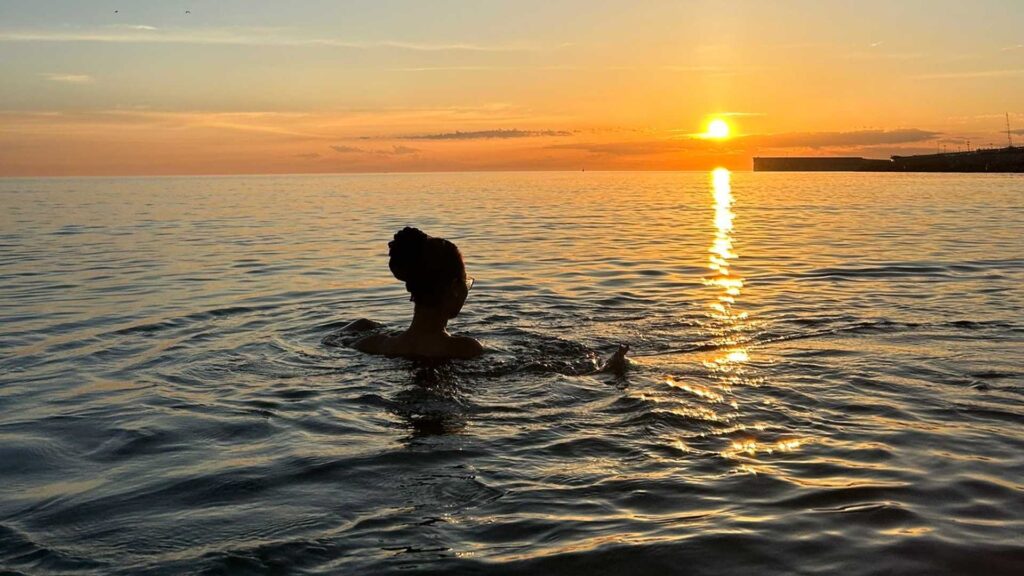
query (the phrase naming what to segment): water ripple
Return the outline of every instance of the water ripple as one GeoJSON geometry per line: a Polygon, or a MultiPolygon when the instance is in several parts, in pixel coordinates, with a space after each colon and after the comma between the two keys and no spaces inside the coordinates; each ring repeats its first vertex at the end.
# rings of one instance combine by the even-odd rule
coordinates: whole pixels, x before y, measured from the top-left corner
{"type": "Polygon", "coordinates": [[[1024,259],[1021,180],[983,176],[691,174],[587,174],[468,174],[0,181],[6,207],[0,221],[0,571],[29,574],[332,573],[635,573],[881,574],[1024,573],[1024,408],[1024,259]],[[364,316],[398,329],[409,316],[408,296],[386,268],[386,239],[407,222],[458,241],[477,283],[454,328],[480,337],[491,352],[478,360],[443,365],[368,357],[346,347],[345,324],[364,316]],[[633,344],[635,363],[624,378],[592,372],[622,340],[633,344]]]}

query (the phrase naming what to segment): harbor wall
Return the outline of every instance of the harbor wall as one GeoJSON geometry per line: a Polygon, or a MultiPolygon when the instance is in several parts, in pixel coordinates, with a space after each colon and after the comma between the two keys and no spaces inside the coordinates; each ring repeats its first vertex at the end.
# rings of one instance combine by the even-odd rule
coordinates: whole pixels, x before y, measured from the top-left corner
{"type": "Polygon", "coordinates": [[[879,160],[856,157],[754,157],[753,171],[888,171],[893,169],[893,163],[888,160],[879,160]]]}
{"type": "Polygon", "coordinates": [[[1007,147],[999,149],[985,149],[966,152],[903,156],[893,156],[890,160],[870,159],[858,157],[753,157],[753,171],[845,171],[900,172],[1024,172],[1024,147],[1007,147]]]}

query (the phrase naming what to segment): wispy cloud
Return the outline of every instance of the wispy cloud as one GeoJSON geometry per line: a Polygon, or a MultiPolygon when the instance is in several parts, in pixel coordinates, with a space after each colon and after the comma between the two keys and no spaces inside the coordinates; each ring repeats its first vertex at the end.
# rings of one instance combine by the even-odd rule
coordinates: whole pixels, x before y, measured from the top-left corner
{"type": "Polygon", "coordinates": [[[1024,75],[1024,68],[1019,68],[1015,69],[1007,69],[985,70],[966,71],[943,73],[923,74],[912,77],[920,80],[970,79],[979,78],[1011,77],[1024,75]]]}
{"type": "Polygon", "coordinates": [[[744,68],[707,65],[663,65],[658,69],[669,72],[676,72],[715,75],[734,75],[743,74],[755,70],[755,68],[747,67],[744,68]]]}
{"type": "Polygon", "coordinates": [[[692,72],[719,72],[728,71],[728,69],[720,66],[700,65],[662,65],[661,69],[669,71],[692,72]]]}
{"type": "Polygon", "coordinates": [[[71,84],[90,84],[95,82],[95,79],[91,76],[84,74],[49,73],[40,73],[39,75],[42,77],[55,82],[71,84]]]}
{"type": "MultiPolygon", "coordinates": [[[[910,155],[933,154],[939,151],[934,145],[922,146],[881,145],[877,146],[870,146],[858,147],[855,151],[856,155],[863,156],[869,158],[888,158],[895,155],[900,155],[905,156],[910,155]]],[[[834,149],[836,154],[843,154],[850,153],[848,148],[838,147],[834,149]]]]}
{"type": "Polygon", "coordinates": [[[475,65],[468,65],[466,66],[431,66],[409,67],[387,68],[386,71],[391,72],[470,72],[485,71],[504,70],[513,69],[508,67],[483,66],[475,65]]]}
{"type": "Polygon", "coordinates": [[[357,147],[345,145],[332,145],[329,147],[335,151],[335,152],[344,154],[355,153],[363,153],[366,151],[364,149],[357,147]]]}
{"type": "Polygon", "coordinates": [[[559,65],[520,65],[516,66],[474,65],[458,65],[416,66],[385,68],[384,70],[390,72],[490,72],[495,71],[502,72],[525,71],[583,71],[624,69],[622,68],[598,67],[586,67],[570,65],[559,65]]]}
{"type": "Polygon", "coordinates": [[[1024,50],[1024,44],[1017,44],[1015,45],[1007,46],[1001,49],[1001,51],[1005,52],[1021,50],[1024,50]]]}
{"type": "Polygon", "coordinates": [[[915,60],[925,58],[927,54],[919,52],[893,52],[871,51],[860,51],[847,54],[846,58],[854,60],[915,60]]]}
{"type": "MultiPolygon", "coordinates": [[[[988,113],[968,115],[952,116],[945,117],[945,121],[952,124],[972,124],[977,125],[977,121],[984,121],[983,124],[987,126],[1001,126],[1006,116],[1006,112],[1000,112],[996,113],[988,113]]],[[[1024,120],[1024,113],[1009,112],[1010,121],[1016,123],[1024,120]]]]}
{"type": "Polygon", "coordinates": [[[582,72],[613,72],[644,70],[662,72],[676,72],[715,75],[737,75],[763,69],[750,67],[731,67],[692,65],[651,65],[625,66],[589,65],[588,66],[561,64],[547,64],[545,65],[461,65],[417,66],[386,68],[387,72],[484,72],[543,71],[582,72]]]}
{"type": "Polygon", "coordinates": [[[402,139],[415,140],[467,140],[490,139],[509,139],[539,137],[549,137],[570,136],[573,132],[561,130],[531,130],[509,129],[498,129],[496,130],[462,131],[406,136],[402,139]]]}
{"type": "Polygon", "coordinates": [[[323,113],[303,110],[247,111],[171,110],[127,105],[123,107],[105,110],[53,110],[47,113],[0,109],[0,126],[7,130],[21,124],[34,124],[38,118],[59,118],[62,129],[75,130],[106,126],[112,131],[122,127],[150,126],[155,133],[167,130],[200,130],[207,135],[213,131],[232,131],[280,142],[322,142],[324,147],[330,144],[360,145],[354,141],[365,137],[365,141],[395,143],[407,134],[431,134],[440,128],[468,130],[491,129],[495,126],[514,126],[522,123],[560,125],[572,119],[562,116],[533,114],[527,109],[506,103],[494,102],[474,106],[353,108],[323,113]]]}
{"type": "Polygon", "coordinates": [[[771,148],[802,148],[847,147],[900,144],[927,141],[938,136],[942,133],[918,129],[898,129],[894,130],[865,130],[845,132],[801,132],[753,135],[739,137],[734,140],[737,145],[771,148]]]}
{"type": "Polygon", "coordinates": [[[346,145],[333,145],[329,147],[338,153],[345,154],[369,154],[381,156],[401,156],[417,154],[422,150],[404,145],[394,145],[390,148],[378,149],[366,149],[358,147],[346,145]]]}
{"type": "Polygon", "coordinates": [[[306,153],[294,154],[293,157],[304,159],[310,159],[310,160],[319,158],[323,155],[313,152],[315,153],[306,153]]]}
{"type": "Polygon", "coordinates": [[[420,153],[420,149],[402,145],[394,145],[391,150],[377,150],[373,153],[384,155],[408,155],[420,153]]]}
{"type": "Polygon", "coordinates": [[[455,42],[427,43],[387,39],[372,41],[358,41],[335,38],[308,38],[279,29],[248,28],[170,29],[165,30],[145,25],[131,25],[123,28],[86,30],[0,30],[0,42],[22,42],[159,44],[236,45],[265,46],[321,47],[367,50],[372,49],[390,49],[429,52],[455,51],[492,52],[533,51],[542,48],[524,44],[498,44],[490,45],[455,42]]]}
{"type": "Polygon", "coordinates": [[[598,142],[577,142],[549,145],[544,149],[553,150],[576,150],[600,156],[644,156],[692,150],[698,148],[699,144],[691,140],[637,140],[635,141],[598,142]]]}
{"type": "Polygon", "coordinates": [[[698,153],[709,151],[735,153],[760,148],[808,148],[815,149],[828,148],[868,150],[878,146],[892,146],[930,141],[941,133],[917,129],[898,129],[894,130],[868,130],[848,132],[804,132],[748,135],[721,142],[709,142],[695,137],[604,142],[572,142],[545,146],[549,150],[577,150],[598,156],[619,157],[653,156],[683,152],[698,153]]]}

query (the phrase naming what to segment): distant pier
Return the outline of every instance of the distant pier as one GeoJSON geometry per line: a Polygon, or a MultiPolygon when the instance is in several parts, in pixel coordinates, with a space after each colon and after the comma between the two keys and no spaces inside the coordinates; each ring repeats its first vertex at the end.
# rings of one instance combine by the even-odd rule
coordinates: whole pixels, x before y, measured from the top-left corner
{"type": "Polygon", "coordinates": [[[753,171],[836,171],[859,172],[947,172],[970,173],[980,172],[997,173],[1024,173],[1024,147],[1016,146],[1009,146],[1004,148],[992,149],[983,149],[967,152],[946,153],[906,156],[892,156],[889,160],[857,157],[753,157],[753,171]]]}

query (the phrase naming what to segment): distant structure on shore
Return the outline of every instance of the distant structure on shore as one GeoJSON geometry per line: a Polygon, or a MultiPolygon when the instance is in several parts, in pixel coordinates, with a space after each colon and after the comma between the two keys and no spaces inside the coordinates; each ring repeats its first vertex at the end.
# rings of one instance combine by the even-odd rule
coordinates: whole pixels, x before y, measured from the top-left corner
{"type": "Polygon", "coordinates": [[[856,171],[879,172],[977,172],[1014,173],[1024,172],[1024,147],[1014,146],[1010,124],[1009,113],[1005,114],[1007,147],[971,150],[968,141],[967,152],[942,153],[906,156],[894,155],[888,160],[853,157],[753,157],[753,171],[856,171]]]}
{"type": "Polygon", "coordinates": [[[753,171],[852,171],[875,172],[966,172],[1019,173],[1024,172],[1024,146],[1008,146],[1003,148],[981,149],[965,152],[942,153],[906,156],[892,156],[890,160],[855,157],[754,157],[753,162],[753,171]]]}

